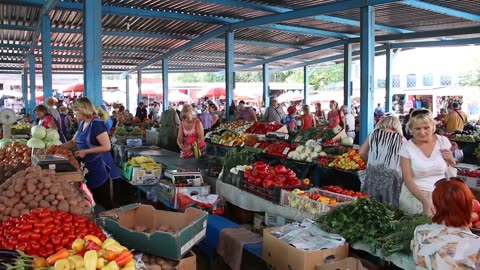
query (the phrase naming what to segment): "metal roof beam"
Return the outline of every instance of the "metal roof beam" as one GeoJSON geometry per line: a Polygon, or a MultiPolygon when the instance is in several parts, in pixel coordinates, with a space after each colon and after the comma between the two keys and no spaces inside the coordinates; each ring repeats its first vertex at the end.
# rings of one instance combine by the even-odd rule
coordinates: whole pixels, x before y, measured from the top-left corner
{"type": "Polygon", "coordinates": [[[306,49],[293,52],[269,58],[264,60],[256,61],[252,63],[241,66],[236,67],[234,71],[238,71],[260,65],[266,64],[277,61],[285,59],[318,51],[329,48],[332,48],[346,44],[348,42],[345,40],[338,40],[340,41],[335,41],[330,43],[324,44],[306,49]]]}
{"type": "Polygon", "coordinates": [[[255,18],[230,24],[229,26],[229,30],[233,30],[237,29],[253,27],[279,22],[320,15],[352,9],[358,8],[369,5],[383,4],[387,3],[396,2],[399,0],[370,0],[366,1],[362,0],[343,0],[329,3],[312,6],[299,9],[283,13],[255,18]]]}
{"type": "MultiPolygon", "coordinates": [[[[272,73],[276,73],[302,67],[312,65],[328,62],[342,60],[344,56],[344,54],[340,54],[336,55],[319,59],[310,61],[303,63],[286,66],[278,69],[271,70],[272,73]]],[[[375,47],[375,51],[378,52],[386,49],[388,45],[383,45],[375,47]]],[[[357,51],[352,52],[352,56],[356,56],[360,55],[360,50],[355,50],[357,51]]]]}
{"type": "Polygon", "coordinates": [[[480,14],[471,13],[450,8],[434,4],[416,0],[406,0],[400,2],[401,4],[406,5],[417,8],[430,11],[437,13],[444,14],[449,16],[461,18],[466,20],[475,21],[480,21],[480,14]]]}
{"type": "MultiPolygon", "coordinates": [[[[244,20],[233,18],[184,13],[185,12],[153,10],[143,9],[112,6],[102,6],[102,13],[110,15],[149,18],[157,19],[178,20],[199,22],[224,25],[233,23],[244,22],[244,20]]],[[[328,31],[319,29],[302,27],[297,27],[279,24],[264,23],[264,26],[257,25],[255,26],[267,30],[280,31],[284,31],[293,33],[306,34],[314,36],[330,37],[335,38],[349,38],[357,36],[338,32],[328,31]]],[[[58,3],[56,8],[69,10],[82,11],[83,7],[80,3],[72,2],[64,2],[62,1],[58,3]]],[[[39,0],[22,0],[18,2],[33,5],[37,5],[42,2],[39,0]]],[[[398,1],[400,0],[374,0],[370,2],[385,2],[398,1]]],[[[366,5],[364,0],[354,0],[362,5],[366,5]]]]}
{"type": "MultiPolygon", "coordinates": [[[[211,3],[229,6],[251,9],[276,13],[283,13],[293,11],[293,9],[253,3],[237,1],[238,0],[193,0],[197,2],[211,3]]],[[[310,17],[316,20],[326,21],[330,22],[359,27],[360,25],[360,21],[333,16],[327,15],[317,15],[310,17]]],[[[413,31],[409,30],[380,24],[376,24],[374,29],[385,31],[400,33],[408,33],[413,31]]]]}
{"type": "MultiPolygon", "coordinates": [[[[393,41],[398,40],[415,39],[430,38],[443,37],[461,35],[478,34],[480,31],[480,27],[476,26],[474,27],[470,27],[453,29],[425,31],[412,33],[401,34],[379,35],[375,36],[375,41],[393,41]]],[[[353,43],[357,43],[360,41],[357,37],[356,39],[350,39],[349,42],[353,43]]]]}
{"type": "Polygon", "coordinates": [[[480,38],[471,38],[467,39],[457,39],[453,40],[433,41],[416,42],[400,43],[394,43],[390,45],[391,47],[395,49],[400,48],[408,48],[425,47],[446,46],[460,46],[474,44],[480,44],[480,38]]]}
{"type": "MultiPolygon", "coordinates": [[[[40,11],[39,17],[36,23],[35,31],[33,34],[31,44],[29,49],[28,54],[33,54],[34,52],[35,46],[37,46],[39,37],[40,36],[41,28],[42,17],[46,15],[49,15],[49,12],[54,8],[58,1],[59,0],[45,0],[40,11]]],[[[25,65],[25,68],[28,64],[27,57],[25,57],[24,67],[25,65]]]]}

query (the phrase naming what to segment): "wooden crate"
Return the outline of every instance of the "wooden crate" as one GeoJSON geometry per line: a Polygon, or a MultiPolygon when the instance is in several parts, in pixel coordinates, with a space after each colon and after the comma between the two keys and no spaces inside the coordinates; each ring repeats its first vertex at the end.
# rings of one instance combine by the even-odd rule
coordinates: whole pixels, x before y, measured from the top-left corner
{"type": "Polygon", "coordinates": [[[75,172],[70,172],[56,173],[55,175],[58,180],[66,182],[81,182],[84,180],[84,176],[82,171],[79,170],[75,172]]]}

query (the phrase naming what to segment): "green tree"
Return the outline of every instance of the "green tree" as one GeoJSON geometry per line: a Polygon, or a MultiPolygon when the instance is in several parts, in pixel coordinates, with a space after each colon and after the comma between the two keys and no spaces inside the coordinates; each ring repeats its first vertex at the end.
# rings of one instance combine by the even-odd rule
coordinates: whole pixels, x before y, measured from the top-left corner
{"type": "Polygon", "coordinates": [[[310,76],[309,81],[314,87],[316,90],[320,87],[327,87],[339,82],[343,81],[344,76],[343,72],[344,64],[333,64],[335,65],[322,66],[318,67],[310,76]]]}
{"type": "Polygon", "coordinates": [[[460,80],[459,83],[464,86],[480,86],[480,57],[479,57],[475,59],[475,63],[473,66],[471,70],[467,71],[460,76],[460,80]]]}

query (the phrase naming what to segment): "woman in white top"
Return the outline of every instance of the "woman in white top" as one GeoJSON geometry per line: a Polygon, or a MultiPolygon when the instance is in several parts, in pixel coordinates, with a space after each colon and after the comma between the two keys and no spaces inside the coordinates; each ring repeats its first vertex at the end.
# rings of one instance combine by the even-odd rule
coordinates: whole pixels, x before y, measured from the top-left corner
{"type": "Polygon", "coordinates": [[[435,122],[429,110],[425,109],[417,109],[411,113],[408,127],[414,137],[403,145],[400,151],[402,172],[404,179],[404,184],[400,196],[400,208],[410,214],[421,213],[431,216],[434,214],[435,210],[432,203],[432,193],[435,183],[439,180],[446,177],[448,166],[455,167],[455,160],[450,149],[451,145],[448,138],[434,134],[435,130],[435,122]]]}
{"type": "Polygon", "coordinates": [[[348,107],[345,105],[344,105],[340,108],[341,110],[345,116],[346,128],[346,132],[347,136],[353,138],[351,139],[355,139],[356,134],[355,133],[355,119],[353,115],[353,114],[348,112],[348,107]]]}

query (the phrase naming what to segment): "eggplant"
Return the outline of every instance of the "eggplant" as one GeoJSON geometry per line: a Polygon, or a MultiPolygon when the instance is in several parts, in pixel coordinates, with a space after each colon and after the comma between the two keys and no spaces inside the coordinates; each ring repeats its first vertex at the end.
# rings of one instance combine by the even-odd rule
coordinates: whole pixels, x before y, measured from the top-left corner
{"type": "Polygon", "coordinates": [[[5,270],[8,268],[6,264],[10,264],[11,265],[16,264],[16,260],[20,257],[20,253],[19,253],[16,251],[4,249],[0,249],[0,270],[5,270]]]}

